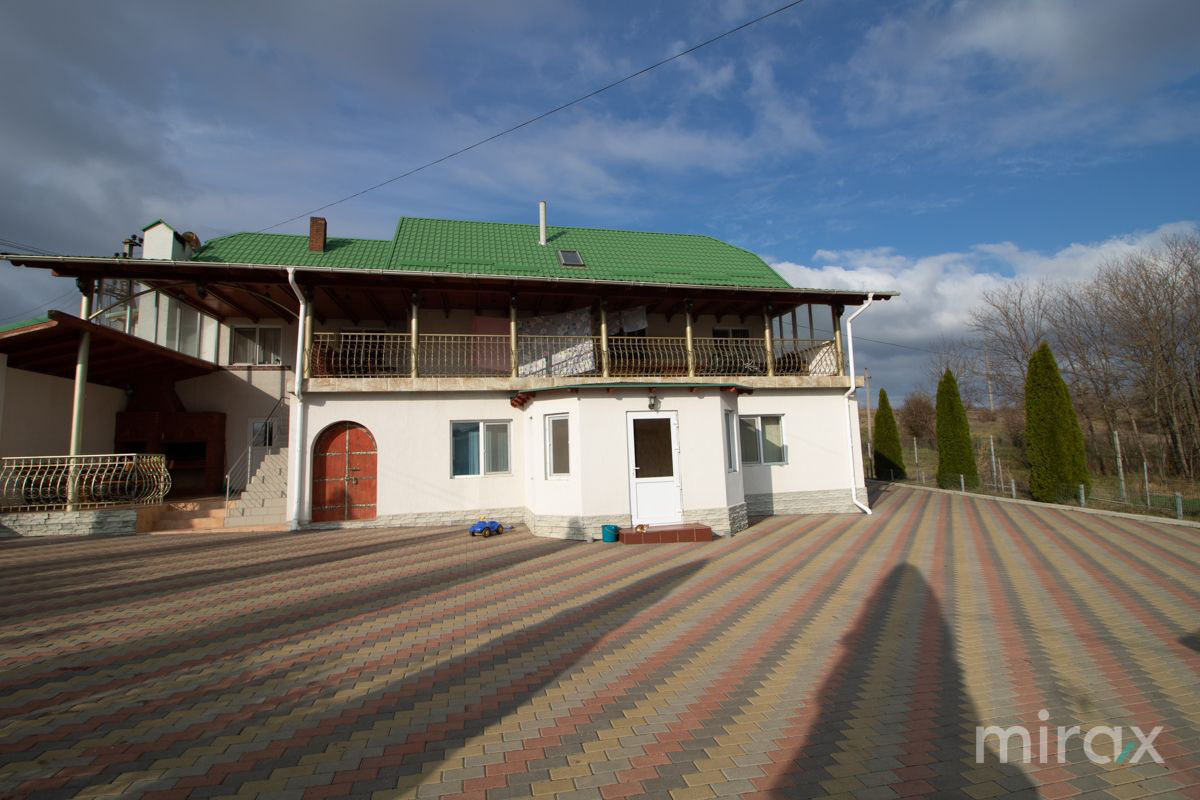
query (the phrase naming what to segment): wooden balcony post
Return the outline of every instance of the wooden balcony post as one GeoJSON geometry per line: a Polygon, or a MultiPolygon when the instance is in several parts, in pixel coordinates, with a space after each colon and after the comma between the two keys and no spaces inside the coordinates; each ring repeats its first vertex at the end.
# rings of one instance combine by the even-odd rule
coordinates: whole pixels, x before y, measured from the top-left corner
{"type": "Polygon", "coordinates": [[[831,304],[831,320],[834,337],[834,347],[838,368],[838,375],[846,375],[846,370],[843,355],[842,335],[840,323],[843,311],[843,306],[834,304],[831,304]]]}
{"type": "Polygon", "coordinates": [[[684,303],[685,321],[686,353],[688,376],[695,377],[696,371],[696,365],[694,348],[693,343],[693,323],[692,302],[688,300],[684,303]]]}
{"type": "MultiPolygon", "coordinates": [[[[69,446],[67,500],[67,511],[76,511],[78,507],[80,479],[78,457],[82,448],[82,441],[84,430],[84,409],[90,357],[90,331],[82,331],[78,344],[74,382],[69,446]]],[[[76,284],[81,294],[80,318],[85,321],[91,321],[94,284],[90,279],[76,278],[76,284]]]]}
{"type": "Polygon", "coordinates": [[[768,305],[763,307],[764,336],[764,340],[766,355],[766,373],[769,378],[775,375],[775,370],[773,346],[773,335],[771,319],[771,307],[768,305]]]}
{"type": "Polygon", "coordinates": [[[606,303],[601,301],[599,310],[600,320],[600,345],[601,355],[602,377],[606,378],[610,376],[610,365],[608,341],[608,328],[606,303]]]}
{"type": "Polygon", "coordinates": [[[510,377],[514,378],[518,377],[519,366],[518,361],[518,348],[517,344],[518,330],[518,322],[517,299],[516,295],[510,296],[509,315],[510,377]]]}
{"type": "Polygon", "coordinates": [[[302,372],[303,379],[308,379],[311,375],[311,364],[313,356],[313,317],[314,313],[312,300],[311,298],[306,307],[306,316],[304,322],[305,327],[304,358],[304,362],[302,372]]]}
{"type": "Polygon", "coordinates": [[[410,377],[414,379],[418,377],[418,327],[419,305],[419,296],[418,292],[414,291],[411,296],[410,323],[410,377]]]}

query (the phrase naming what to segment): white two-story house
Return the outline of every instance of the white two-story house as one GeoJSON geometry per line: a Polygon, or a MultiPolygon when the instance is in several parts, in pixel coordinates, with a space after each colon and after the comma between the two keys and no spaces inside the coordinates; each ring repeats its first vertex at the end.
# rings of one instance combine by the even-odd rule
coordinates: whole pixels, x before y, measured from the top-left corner
{"type": "Polygon", "coordinates": [[[843,314],[895,293],[794,288],[755,254],[706,236],[546,226],[544,205],[539,225],[401,218],[391,239],[366,240],[329,236],[324,219],[312,218],[309,235],[238,233],[202,243],[159,220],[145,228],[141,257],[88,258],[9,255],[13,263],[80,279],[80,287],[124,285],[130,300],[122,320],[130,334],[214,364],[220,369],[173,384],[176,397],[189,413],[224,414],[224,464],[254,474],[254,444],[286,461],[277,514],[293,526],[466,524],[481,516],[526,524],[538,535],[579,538],[597,535],[602,524],[701,522],[721,535],[740,531],[751,517],[782,513],[866,511],[850,339],[843,314]]]}

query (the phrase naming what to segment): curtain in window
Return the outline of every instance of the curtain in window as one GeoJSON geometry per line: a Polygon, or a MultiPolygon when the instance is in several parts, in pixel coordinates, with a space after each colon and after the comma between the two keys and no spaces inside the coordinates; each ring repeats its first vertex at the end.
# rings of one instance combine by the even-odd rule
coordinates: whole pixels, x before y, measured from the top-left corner
{"type": "Polygon", "coordinates": [[[782,463],[784,459],[784,447],[781,417],[777,416],[762,416],[761,421],[762,437],[762,462],[767,463],[782,463]]]}
{"type": "Polygon", "coordinates": [[[503,473],[509,471],[509,455],[508,424],[486,424],[485,429],[486,440],[485,449],[487,461],[486,472],[491,473],[503,473]]]}
{"type": "Polygon", "coordinates": [[[551,460],[550,475],[564,475],[569,474],[569,436],[568,419],[564,417],[550,419],[551,447],[551,460]]]}
{"type": "Polygon", "coordinates": [[[281,329],[272,327],[258,329],[259,341],[259,358],[258,363],[262,364],[273,365],[281,364],[281,329]]]}
{"type": "Polygon", "coordinates": [[[479,424],[474,422],[454,422],[452,426],[452,474],[456,476],[465,475],[480,475],[479,455],[480,451],[479,424]]]}
{"type": "Polygon", "coordinates": [[[255,363],[255,328],[233,328],[230,359],[230,364],[250,364],[255,363]]]}
{"type": "Polygon", "coordinates": [[[740,422],[740,441],[743,463],[761,463],[761,458],[756,421],[755,417],[741,417],[740,422]]]}

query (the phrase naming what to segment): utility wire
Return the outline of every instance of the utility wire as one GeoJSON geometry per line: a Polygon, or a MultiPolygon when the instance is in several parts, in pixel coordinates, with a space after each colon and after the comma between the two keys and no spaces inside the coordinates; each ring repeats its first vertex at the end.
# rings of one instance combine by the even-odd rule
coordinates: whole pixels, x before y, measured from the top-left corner
{"type": "Polygon", "coordinates": [[[0,237],[0,245],[19,248],[34,254],[43,255],[61,255],[58,253],[42,248],[14,241],[6,238],[0,237]]]}
{"type": "Polygon", "coordinates": [[[801,4],[806,0],[794,0],[777,8],[679,52],[551,109],[434,160],[427,162],[398,175],[306,212],[297,215],[257,231],[265,232],[311,215],[378,189],[451,159],[585,101],[680,58],[703,48],[740,31],[801,4]]]}
{"type": "Polygon", "coordinates": [[[45,301],[40,302],[24,311],[11,315],[0,320],[0,325],[12,321],[26,319],[32,314],[44,308],[53,308],[73,294],[77,294],[77,290],[73,289],[58,296],[45,301]]]}

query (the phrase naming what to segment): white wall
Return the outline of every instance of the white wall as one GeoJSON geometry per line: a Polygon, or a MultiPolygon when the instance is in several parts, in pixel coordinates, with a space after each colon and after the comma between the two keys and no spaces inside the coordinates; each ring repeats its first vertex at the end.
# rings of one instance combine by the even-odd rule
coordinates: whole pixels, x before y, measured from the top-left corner
{"type": "MultiPolygon", "coordinates": [[[[308,518],[312,449],[322,430],[344,419],[364,425],[374,435],[379,454],[378,515],[525,507],[540,515],[624,515],[630,511],[627,430],[627,412],[648,410],[648,394],[641,388],[610,393],[554,394],[532,400],[523,411],[511,407],[508,393],[311,393],[307,394],[306,455],[304,506],[308,518]],[[451,420],[506,420],[510,422],[510,474],[451,477],[450,428],[451,420]],[[564,478],[547,478],[545,458],[545,416],[568,413],[571,441],[571,475],[564,478]]],[[[714,389],[695,392],[660,390],[663,412],[676,411],[679,419],[681,484],[684,510],[725,507],[743,502],[739,475],[725,472],[721,411],[736,401],[714,389]]]]}
{"type": "MultiPolygon", "coordinates": [[[[583,392],[576,396],[549,395],[549,399],[534,399],[526,409],[528,429],[536,441],[531,449],[537,456],[530,509],[539,514],[575,514],[583,516],[621,516],[631,514],[629,473],[628,412],[648,412],[649,393],[642,389],[607,392],[583,392]],[[544,479],[545,415],[564,411],[571,413],[572,453],[572,476],[569,482],[544,479]]],[[[721,399],[715,390],[697,393],[663,390],[656,394],[661,400],[660,414],[675,412],[678,420],[680,482],[684,510],[717,508],[728,505],[719,431],[721,399]]]]}
{"type": "Polygon", "coordinates": [[[583,491],[584,457],[592,451],[584,443],[584,425],[581,414],[581,406],[578,396],[563,394],[531,402],[523,412],[526,441],[526,462],[529,467],[526,476],[526,505],[535,515],[576,516],[581,514],[587,492],[583,491]],[[549,477],[547,473],[546,415],[568,414],[570,475],[549,477]]]}
{"type": "Polygon", "coordinates": [[[524,423],[521,412],[510,405],[508,393],[462,393],[405,393],[401,395],[377,393],[334,394],[308,393],[305,397],[308,415],[305,427],[304,518],[310,518],[311,463],[313,448],[321,432],[336,421],[353,421],[365,426],[375,438],[378,454],[377,515],[383,515],[514,507],[525,506],[525,464],[524,423]],[[510,472],[506,474],[451,477],[450,421],[510,421],[510,472]]]}
{"type": "MultiPolygon", "coordinates": [[[[177,382],[176,391],[186,410],[196,412],[223,412],[226,416],[225,447],[226,468],[232,465],[245,450],[248,444],[249,420],[265,418],[277,400],[291,391],[294,374],[289,370],[274,368],[270,369],[231,369],[177,382]]],[[[286,429],[288,412],[286,407],[279,412],[284,425],[277,432],[282,435],[286,429]]]]}
{"type": "Polygon", "coordinates": [[[745,495],[811,491],[850,488],[847,446],[855,456],[855,472],[858,486],[863,486],[862,462],[859,453],[857,412],[853,424],[854,441],[848,444],[847,425],[847,403],[841,390],[809,390],[802,392],[758,389],[754,393],[740,397],[738,402],[740,415],[783,414],[787,464],[780,465],[742,465],[745,495]]]}
{"type": "MultiPolygon", "coordinates": [[[[0,387],[3,391],[3,401],[0,405],[0,456],[68,455],[69,450],[74,380],[4,366],[0,387]]],[[[115,415],[126,407],[127,397],[123,390],[89,383],[85,394],[84,423],[81,452],[85,454],[113,453],[115,433],[115,415]]]]}

